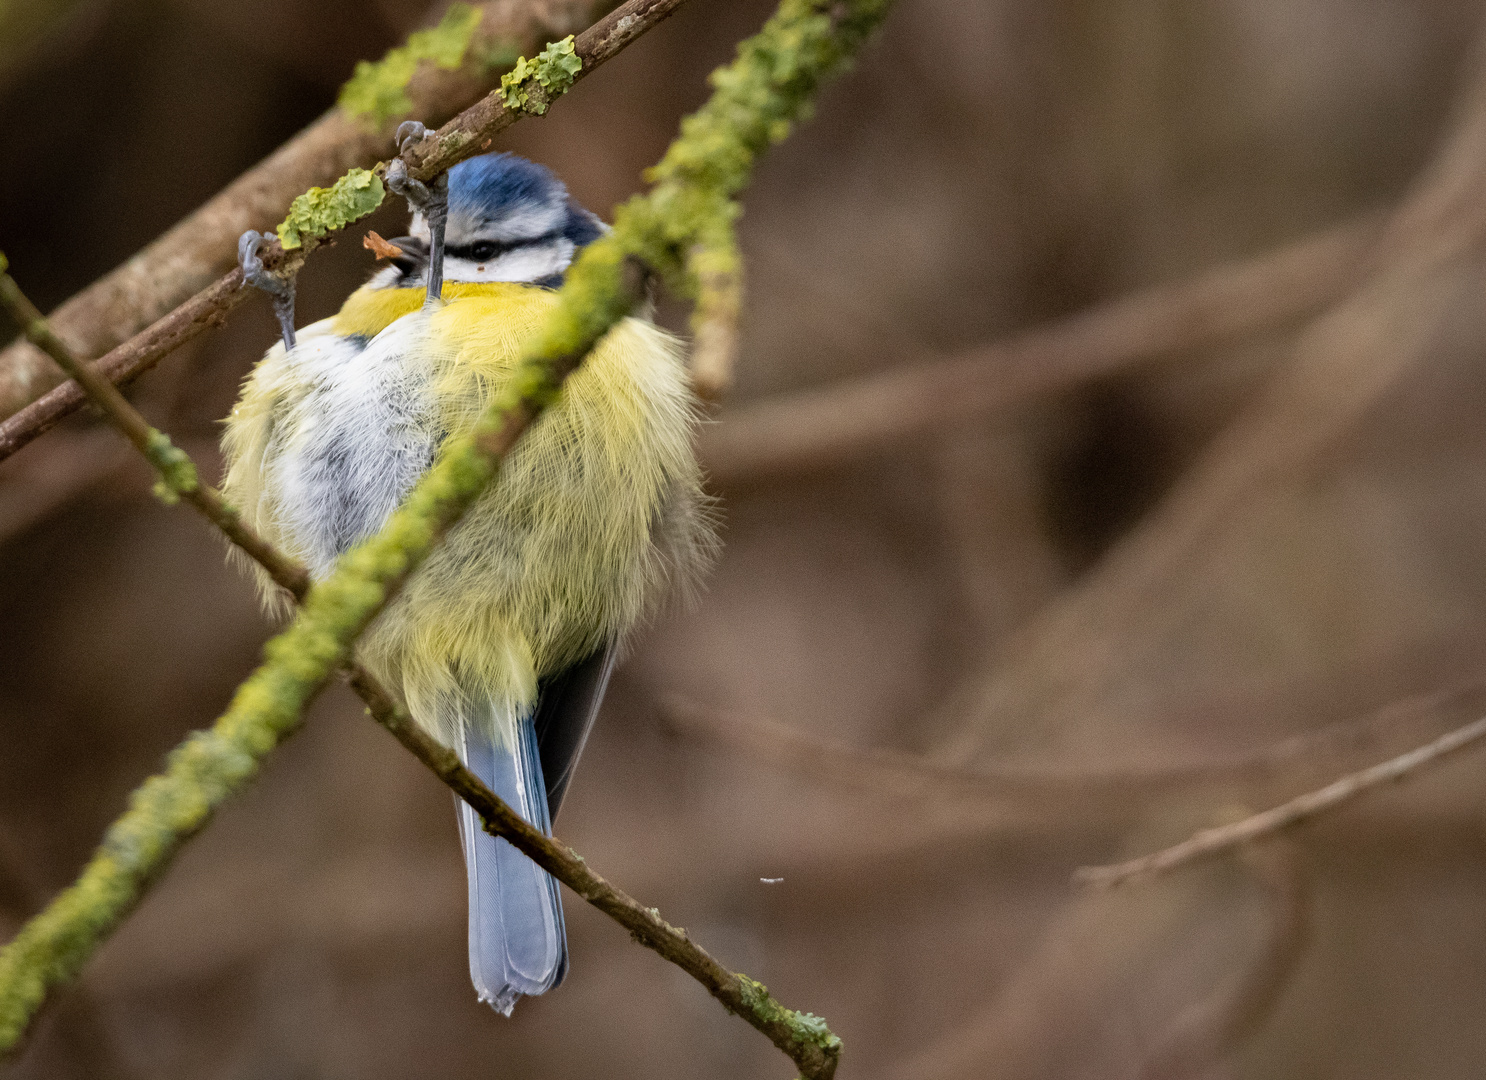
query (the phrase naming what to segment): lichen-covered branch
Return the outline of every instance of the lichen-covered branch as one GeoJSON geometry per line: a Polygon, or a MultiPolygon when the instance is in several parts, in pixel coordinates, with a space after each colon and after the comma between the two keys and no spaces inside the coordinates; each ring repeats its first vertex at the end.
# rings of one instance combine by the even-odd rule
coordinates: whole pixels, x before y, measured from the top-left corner
{"type": "MultiPolygon", "coordinates": [[[[539,50],[546,42],[580,30],[612,5],[612,0],[489,0],[476,6],[481,17],[471,31],[459,66],[451,71],[439,63],[463,27],[456,18],[431,49],[422,49],[410,72],[405,62],[377,65],[375,101],[401,94],[395,110],[377,127],[360,109],[365,95],[349,97],[141,251],[51,313],[53,329],[77,356],[100,358],[193,298],[203,302],[211,292],[223,311],[241,299],[236,273],[224,299],[222,274],[232,268],[239,236],[249,228],[264,230],[280,218],[293,198],[313,185],[327,185],[353,167],[368,168],[394,151],[392,133],[399,120],[412,117],[439,124],[488,92],[519,53],[539,50]]],[[[59,377],[46,355],[24,340],[0,350],[0,417],[9,417],[57,385],[59,377]]],[[[189,337],[201,327],[186,321],[189,337]]]]}
{"type": "MultiPolygon", "coordinates": [[[[426,735],[369,672],[355,663],[347,663],[348,682],[366,704],[371,715],[483,816],[492,834],[505,837],[585,899],[623,925],[635,939],[690,973],[729,1009],[745,1017],[793,1057],[808,1076],[823,1076],[824,1054],[837,1045],[823,1023],[809,1014],[797,1014],[774,1001],[759,983],[728,971],[684,933],[589,869],[580,856],[530,826],[459,761],[458,756],[426,735]]],[[[92,401],[159,471],[163,492],[185,500],[270,573],[274,580],[302,601],[309,585],[307,570],[247,529],[215,491],[199,483],[194,463],[163,434],[152,428],[109,382],[71,355],[9,275],[6,259],[0,252],[0,302],[34,342],[78,380],[92,401]]],[[[207,791],[190,791],[182,782],[176,802],[200,803],[210,800],[207,791]]]]}
{"type": "Polygon", "coordinates": [[[743,266],[734,231],[730,220],[719,236],[695,245],[688,257],[688,269],[697,281],[697,297],[692,322],[694,337],[691,361],[693,384],[699,394],[708,401],[718,401],[730,386],[738,349],[739,329],[743,299],[743,266]]]}
{"type": "MultiPolygon", "coordinates": [[[[196,733],[171,754],[167,771],[143,784],[79,879],[0,951],[0,1048],[14,1045],[54,984],[71,977],[132,908],[186,840],[204,826],[216,806],[253,777],[262,758],[301,724],[303,709],[350,657],[354,642],[499,470],[499,463],[597,341],[638,302],[642,291],[641,262],[687,289],[686,252],[737,214],[733,200],[762,150],[785,136],[824,78],[841,68],[885,14],[890,0],[786,0],[762,32],[740,46],[738,61],[713,75],[716,92],[709,104],[683,124],[682,133],[653,172],[654,190],[621,208],[613,234],[588,247],[570,270],[551,317],[528,345],[513,377],[469,435],[452,440],[379,534],[346,553],[332,575],[309,592],[295,622],[265,646],[265,662],[237,691],[228,709],[210,731],[196,733]]],[[[810,1078],[833,1076],[841,1044],[818,1018],[784,1009],[753,981],[728,973],[703,953],[675,952],[718,998],[776,1041],[810,1078]]],[[[530,854],[585,881],[579,892],[623,923],[641,940],[675,950],[681,935],[594,876],[582,877],[581,860],[534,835],[530,854]]],[[[45,325],[30,319],[38,336],[46,338],[45,325]]],[[[499,820],[503,808],[491,802],[489,810],[499,820]]],[[[503,824],[519,834],[519,818],[503,824]]]]}
{"type": "Polygon", "coordinates": [[[458,70],[464,63],[485,12],[462,2],[451,3],[437,26],[413,32],[405,44],[392,49],[379,61],[359,61],[351,78],[341,88],[337,103],[348,116],[362,120],[371,130],[382,130],[395,118],[407,115],[415,106],[407,89],[421,62],[429,62],[434,68],[449,71],[458,70]]]}
{"type": "Polygon", "coordinates": [[[656,909],[642,905],[589,868],[585,860],[563,844],[532,827],[462,765],[454,753],[433,740],[387,700],[378,707],[353,674],[351,681],[381,723],[485,819],[487,831],[505,838],[582,897],[624,927],[634,939],[686,971],[727,1008],[767,1036],[797,1064],[805,1078],[827,1080],[834,1075],[842,1044],[819,1017],[791,1010],[778,1003],[759,982],[729,971],[680,929],[669,924],[656,909]]]}
{"type": "Polygon", "coordinates": [[[118,389],[93,367],[75,358],[8,273],[8,260],[0,252],[0,303],[12,316],[28,338],[69,374],[159,473],[156,492],[167,501],[186,500],[222,531],[230,540],[267,569],[277,581],[297,597],[304,596],[310,581],[305,569],[284,556],[246,525],[215,489],[201,482],[192,460],[163,433],[154,428],[129,404],[118,389]]]}
{"type": "Polygon", "coordinates": [[[303,710],[350,657],[355,640],[496,473],[500,461],[583,356],[580,352],[543,358],[507,389],[470,435],[455,442],[378,535],[344,555],[333,574],[309,592],[295,622],[265,646],[265,662],[238,689],[228,709],[210,730],[194,733],[169,755],[166,772],[149,779],[132,795],[129,810],[111,826],[78,880],[26,925],[0,953],[0,1053],[16,1044],[53,986],[71,979],[101,943],[131,911],[182,845],[207,823],[216,807],[254,777],[263,758],[301,725],[303,710]]]}
{"type": "MultiPolygon", "coordinates": [[[[290,211],[278,227],[279,240],[269,239],[258,250],[267,270],[294,273],[311,252],[335,231],[374,211],[384,196],[381,179],[388,163],[381,163],[374,174],[364,169],[351,169],[328,188],[296,189],[290,211]]],[[[235,268],[152,325],[101,358],[96,366],[116,384],[133,380],[173,350],[222,319],[253,292],[235,268]]],[[[541,65],[534,62],[520,83],[542,98],[542,109],[578,78],[589,73],[663,20],[686,0],[629,0],[575,38],[570,51],[560,49],[541,65]],[[569,76],[565,81],[550,74],[554,65],[569,76]],[[576,71],[564,59],[575,57],[582,63],[576,71]],[[545,87],[538,76],[546,73],[545,87]]],[[[508,83],[402,154],[412,176],[426,180],[466,158],[488,149],[494,136],[526,115],[539,114],[532,108],[506,108],[503,99],[516,84],[508,83]]],[[[0,424],[0,461],[22,447],[80,407],[87,398],[78,386],[61,385],[0,424]]],[[[4,369],[0,366],[0,415],[4,414],[4,369]]],[[[231,238],[234,247],[244,225],[231,238]]]]}

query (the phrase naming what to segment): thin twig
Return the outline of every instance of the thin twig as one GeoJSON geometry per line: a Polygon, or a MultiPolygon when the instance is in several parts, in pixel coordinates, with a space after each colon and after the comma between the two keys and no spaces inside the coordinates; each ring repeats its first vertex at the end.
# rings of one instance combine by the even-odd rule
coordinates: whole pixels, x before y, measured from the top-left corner
{"type": "MultiPolygon", "coordinates": [[[[574,891],[623,926],[633,938],[693,976],[730,1011],[743,1017],[789,1055],[807,1076],[829,1078],[834,1070],[834,1058],[818,1040],[801,1039],[797,1015],[777,1004],[757,982],[726,970],[707,952],[662,918],[656,909],[643,906],[588,868],[581,856],[532,827],[462,764],[457,755],[425,734],[370,673],[358,664],[346,663],[347,682],[366,704],[370,715],[481,815],[490,834],[505,838],[574,891]]],[[[169,439],[149,425],[113,385],[67,350],[7,272],[6,258],[0,252],[0,302],[33,341],[74,377],[109,421],[153,464],[169,459],[161,478],[166,481],[169,468],[194,467],[180,450],[168,457],[169,439]]],[[[199,484],[180,493],[185,500],[299,600],[303,600],[309,584],[308,571],[247,528],[214,490],[199,484]]]]}
{"type": "MultiPolygon", "coordinates": [[[[212,282],[234,261],[239,236],[248,228],[261,229],[280,219],[292,199],[314,185],[327,185],[352,167],[368,167],[394,150],[391,135],[399,120],[410,117],[437,124],[476,101],[497,83],[502,69],[489,64],[492,55],[532,53],[548,41],[580,30],[596,13],[613,4],[597,0],[493,0],[479,5],[482,15],[459,70],[448,71],[430,63],[421,63],[405,90],[412,107],[378,127],[336,106],[153,242],[52,312],[49,316],[58,335],[80,356],[97,357],[109,352],[197,294],[198,301],[215,292],[220,302],[222,281],[212,282]]],[[[0,417],[7,417],[37,399],[59,381],[46,357],[22,341],[0,351],[0,417]]],[[[227,307],[241,299],[233,284],[227,307]]]]}
{"type": "Polygon", "coordinates": [[[357,683],[365,674],[359,672],[350,679],[383,726],[482,816],[487,831],[506,839],[590,903],[622,925],[639,942],[687,972],[730,1011],[745,1019],[791,1058],[806,1077],[830,1080],[835,1071],[841,1044],[817,1018],[785,1009],[769,995],[765,987],[746,976],[730,972],[690,939],[685,930],[669,925],[655,908],[643,906],[590,869],[581,856],[528,824],[460,763],[456,754],[433,740],[387,700],[373,703],[378,695],[357,683]]]}
{"type": "Polygon", "coordinates": [[[1153,357],[1187,351],[1238,338],[1298,318],[1339,298],[1361,278],[1382,232],[1382,219],[1371,215],[1307,237],[1259,256],[1219,266],[1186,281],[1149,288],[1097,305],[1061,321],[944,359],[933,359],[832,386],[766,399],[727,411],[704,433],[699,451],[711,477],[722,485],[742,483],[771,475],[838,464],[903,440],[971,421],[1019,401],[1117,371],[1153,357]]]}
{"type": "MultiPolygon", "coordinates": [[[[242,281],[241,270],[234,269],[95,362],[98,370],[113,383],[128,383],[154,366],[163,357],[212,326],[221,324],[229,312],[255,292],[242,281]]],[[[488,149],[494,136],[531,113],[521,109],[507,109],[496,91],[476,103],[402,154],[411,175],[426,180],[464,159],[488,149]]],[[[575,81],[587,75],[675,11],[686,0],[628,0],[578,36],[574,42],[574,52],[583,59],[583,66],[575,75],[575,81]]],[[[15,452],[80,408],[87,398],[78,385],[62,384],[0,423],[0,461],[15,452]]],[[[305,258],[329,241],[330,235],[307,241],[303,249],[286,253],[276,238],[267,238],[258,251],[267,270],[294,273],[305,258]]],[[[236,183],[218,199],[236,189],[236,183]]]]}
{"type": "Polygon", "coordinates": [[[1331,784],[1233,824],[1202,830],[1181,844],[1118,864],[1079,868],[1073,876],[1078,883],[1111,888],[1143,875],[1161,873],[1195,860],[1208,857],[1292,827],[1346,803],[1373,788],[1402,779],[1465,748],[1486,735],[1486,716],[1431,742],[1385,762],[1338,779],[1331,784]]]}
{"type": "Polygon", "coordinates": [[[1486,683],[1477,683],[1391,703],[1381,709],[1249,752],[1164,764],[1109,768],[985,761],[972,767],[944,763],[898,749],[862,748],[811,733],[756,713],[703,707],[677,696],[658,703],[658,715],[673,733],[715,745],[779,770],[821,784],[914,799],[981,804],[1002,827],[1021,826],[1037,830],[1111,822],[1149,813],[1151,799],[1174,791],[1186,799],[1205,784],[1225,792],[1225,797],[1250,799],[1302,783],[1378,753],[1380,743],[1417,740],[1425,730],[1441,728],[1449,715],[1480,706],[1486,683]]]}
{"type": "Polygon", "coordinates": [[[8,261],[0,252],[0,302],[21,327],[27,338],[56,362],[71,377],[145,458],[155,465],[170,496],[184,499],[224,533],[229,540],[266,568],[276,581],[301,600],[309,588],[309,577],[304,568],[287,559],[246,525],[215,489],[200,482],[193,462],[162,433],[151,426],[128,402],[118,389],[93,366],[78,360],[52,330],[47,321],[18,287],[8,272],[8,261]]]}
{"type": "MultiPolygon", "coordinates": [[[[687,123],[653,171],[653,190],[622,207],[611,233],[585,248],[569,270],[544,325],[526,344],[518,366],[467,435],[453,437],[379,532],[342,556],[332,573],[307,594],[294,623],[265,646],[265,660],[243,684],[210,731],[195,733],[169,755],[167,769],[140,787],[78,879],[0,951],[0,1049],[14,1046],[55,987],[76,975],[99,945],[137,905],[183,844],[203,828],[218,805],[251,781],[267,754],[303,724],[303,712],[338,668],[349,662],[356,641],[494,478],[506,454],[535,419],[558,398],[565,378],[644,294],[640,254],[652,269],[680,278],[687,246],[734,215],[733,202],[757,160],[808,109],[821,82],[844,67],[886,15],[891,0],[786,0],[758,34],[741,44],[737,60],[715,78],[713,96],[687,123]]],[[[730,1008],[741,1007],[813,1079],[830,1080],[842,1046],[820,1018],[783,1008],[758,984],[740,977],[714,987],[730,1008]]],[[[182,492],[196,483],[184,473],[191,462],[172,447],[155,461],[168,488],[182,492]]],[[[629,40],[618,26],[606,39],[629,40]]]]}

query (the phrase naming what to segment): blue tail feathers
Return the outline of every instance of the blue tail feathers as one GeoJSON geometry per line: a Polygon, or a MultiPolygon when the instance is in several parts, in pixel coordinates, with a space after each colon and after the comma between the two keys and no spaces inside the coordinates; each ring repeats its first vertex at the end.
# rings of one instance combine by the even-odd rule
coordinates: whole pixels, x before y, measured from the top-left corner
{"type": "MultiPolygon", "coordinates": [[[[460,830],[468,874],[470,972],[480,999],[508,1017],[520,996],[540,994],[560,984],[568,968],[564,919],[556,881],[510,843],[484,832],[479,817],[467,804],[459,803],[460,830]]],[[[508,745],[500,745],[466,725],[459,750],[465,765],[529,822],[550,835],[551,823],[533,719],[529,715],[517,722],[515,736],[508,745]]]]}

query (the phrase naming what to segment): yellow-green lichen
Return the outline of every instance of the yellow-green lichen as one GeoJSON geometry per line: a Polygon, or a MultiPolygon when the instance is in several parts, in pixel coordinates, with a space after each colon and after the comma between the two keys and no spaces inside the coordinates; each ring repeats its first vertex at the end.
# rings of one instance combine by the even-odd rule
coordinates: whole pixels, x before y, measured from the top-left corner
{"type": "Polygon", "coordinates": [[[795,1039],[802,1044],[816,1047],[828,1056],[839,1056],[843,1045],[841,1039],[830,1031],[824,1019],[811,1013],[794,1011],[782,1005],[768,993],[767,987],[745,975],[735,973],[742,987],[742,996],[750,1011],[767,1023],[778,1023],[787,1027],[795,1039]]]}
{"type": "MultiPolygon", "coordinates": [[[[624,262],[635,256],[684,287],[696,288],[686,260],[697,244],[710,253],[691,270],[726,269],[736,257],[730,234],[739,209],[733,198],[746,182],[756,157],[803,115],[820,80],[842,67],[885,13],[891,0],[785,0],[761,33],[740,46],[737,61],[714,75],[712,100],[683,124],[681,135],[651,173],[656,188],[619,209],[613,234],[587,247],[569,272],[552,316],[528,345],[521,367],[470,437],[454,440],[379,533],[341,558],[334,573],[311,591],[294,624],[266,645],[263,664],[241,687],[210,732],[195,734],[170,755],[165,773],[144,783],[77,881],[0,951],[0,1056],[17,1043],[51,986],[72,979],[98,945],[125,917],[182,843],[206,823],[214,807],[252,778],[262,757],[298,726],[304,709],[396,587],[494,476],[499,462],[489,440],[515,415],[537,411],[560,393],[561,374],[627,313],[633,301],[624,279],[624,262]]],[[[351,181],[354,173],[338,182],[340,197],[321,191],[279,228],[286,248],[350,222],[381,203],[382,189],[377,179],[351,181]]],[[[783,1025],[802,1057],[839,1055],[842,1044],[819,1017],[786,1009],[751,979],[741,976],[742,1007],[767,1026],[783,1025]]],[[[537,67],[521,80],[529,92],[537,67]]],[[[556,70],[579,71],[564,60],[556,70]]]]}
{"type": "Polygon", "coordinates": [[[405,45],[393,48],[379,61],[359,61],[351,78],[340,89],[338,104],[350,117],[363,119],[374,128],[380,128],[390,120],[407,114],[414,106],[406,90],[420,62],[428,61],[443,69],[454,70],[462,64],[483,14],[481,10],[464,3],[451,4],[438,26],[412,33],[405,45]]]}
{"type": "Polygon", "coordinates": [[[163,503],[175,504],[181,495],[196,491],[199,483],[196,469],[193,461],[186,453],[175,446],[167,435],[156,429],[151,429],[145,451],[146,455],[158,472],[159,478],[153,488],[154,493],[163,503]]]}
{"type": "Polygon", "coordinates": [[[283,247],[288,251],[301,247],[305,239],[317,238],[367,216],[379,206],[385,197],[385,188],[381,179],[372,171],[354,168],[337,180],[331,188],[314,187],[294,200],[285,220],[277,226],[277,233],[283,247]]]}
{"type": "Polygon", "coordinates": [[[503,76],[499,87],[503,102],[507,109],[528,112],[537,115],[544,115],[552,99],[564,92],[572,85],[582,67],[582,59],[575,52],[573,34],[559,41],[551,43],[533,59],[519,58],[510,72],[503,76]]]}

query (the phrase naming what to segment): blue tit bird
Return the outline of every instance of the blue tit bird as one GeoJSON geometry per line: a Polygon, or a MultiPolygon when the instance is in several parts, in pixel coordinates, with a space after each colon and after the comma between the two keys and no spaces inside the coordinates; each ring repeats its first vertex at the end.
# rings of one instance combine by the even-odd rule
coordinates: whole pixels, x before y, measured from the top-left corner
{"type": "MultiPolygon", "coordinates": [[[[550,832],[626,633],[674,586],[695,581],[716,543],[693,445],[699,411],[683,367],[683,343],[642,316],[615,325],[507,457],[497,478],[361,639],[358,657],[404,701],[412,716],[533,825],[550,832]]],[[[391,262],[348,298],[337,315],[287,335],[258,362],[225,426],[225,493],[253,527],[324,578],[344,551],[375,533],[436,458],[445,438],[469,430],[514,371],[525,343],[555,304],[555,292],[576,252],[606,230],[547,169],[511,154],[493,154],[465,161],[447,173],[447,204],[414,216],[409,236],[392,241],[391,262]]],[[[479,997],[507,1016],[520,996],[540,994],[561,982],[568,964],[562,909],[555,880],[506,842],[485,833],[475,812],[460,803],[459,826],[468,874],[470,970],[479,997]]],[[[261,588],[269,602],[283,599],[260,571],[261,588]]],[[[244,248],[246,273],[256,252],[244,248]]]]}

